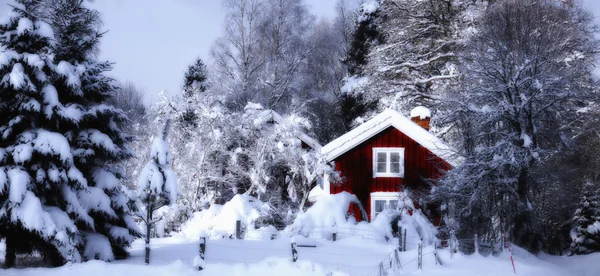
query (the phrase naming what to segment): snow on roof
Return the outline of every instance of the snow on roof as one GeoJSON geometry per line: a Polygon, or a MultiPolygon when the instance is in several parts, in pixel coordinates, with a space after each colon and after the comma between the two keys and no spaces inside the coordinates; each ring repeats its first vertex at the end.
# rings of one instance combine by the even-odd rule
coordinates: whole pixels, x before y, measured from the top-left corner
{"type": "Polygon", "coordinates": [[[387,109],[370,120],[366,122],[322,147],[322,151],[327,157],[328,161],[332,161],[336,158],[386,129],[391,126],[397,129],[436,155],[454,166],[459,162],[453,149],[436,136],[397,112],[391,109],[387,109]]]}
{"type": "Polygon", "coordinates": [[[431,118],[431,111],[427,108],[422,106],[418,106],[411,110],[410,114],[410,118],[418,117],[422,120],[426,118],[431,118]]]}

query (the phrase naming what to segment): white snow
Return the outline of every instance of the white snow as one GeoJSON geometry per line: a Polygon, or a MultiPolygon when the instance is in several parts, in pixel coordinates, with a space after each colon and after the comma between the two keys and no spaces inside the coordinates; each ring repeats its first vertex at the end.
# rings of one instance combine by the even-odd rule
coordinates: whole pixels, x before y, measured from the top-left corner
{"type": "Polygon", "coordinates": [[[51,43],[54,39],[54,33],[52,27],[48,24],[44,22],[40,21],[38,21],[35,23],[36,27],[36,32],[38,35],[42,37],[49,38],[51,43]]]}
{"type": "Polygon", "coordinates": [[[523,132],[520,137],[523,141],[523,147],[527,148],[531,147],[532,143],[532,140],[530,136],[523,132]]]}
{"type": "Polygon", "coordinates": [[[28,65],[32,67],[34,67],[41,70],[44,67],[45,63],[40,57],[39,55],[35,54],[24,53],[23,55],[25,60],[26,60],[28,65]]]}
{"type": "Polygon", "coordinates": [[[124,241],[132,242],[133,240],[133,236],[131,235],[130,234],[128,229],[121,227],[115,226],[111,226],[109,230],[111,236],[124,241]]]}
{"type": "Polygon", "coordinates": [[[22,64],[21,63],[17,63],[13,65],[13,69],[9,75],[9,80],[14,89],[21,89],[26,83],[26,76],[24,73],[24,68],[22,64]]]}
{"type": "Polygon", "coordinates": [[[368,77],[356,77],[352,76],[344,79],[344,84],[341,89],[342,94],[343,93],[352,94],[361,94],[360,88],[361,88],[369,84],[370,82],[368,77]]]}
{"type": "Polygon", "coordinates": [[[11,220],[15,222],[19,221],[27,229],[40,232],[43,237],[47,238],[52,237],[55,233],[56,227],[52,219],[48,213],[43,210],[40,200],[30,191],[26,191],[22,200],[18,205],[14,207],[11,216],[11,220]]]}
{"type": "Polygon", "coordinates": [[[101,188],[95,187],[88,187],[87,191],[85,190],[79,192],[79,200],[83,208],[85,208],[88,212],[92,210],[102,212],[106,214],[111,217],[116,218],[117,216],[115,212],[111,206],[111,201],[110,199],[101,188]]]}
{"type": "Polygon", "coordinates": [[[430,132],[424,129],[396,111],[390,109],[386,109],[375,117],[357,127],[326,145],[321,149],[329,161],[333,161],[336,158],[386,129],[391,125],[436,155],[454,166],[461,160],[455,155],[455,151],[449,146],[430,132]]]}
{"type": "MultiPolygon", "coordinates": [[[[305,212],[298,215],[293,224],[286,229],[292,234],[301,235],[307,237],[313,237],[315,236],[320,238],[331,239],[334,232],[337,233],[338,238],[361,237],[373,241],[384,242],[386,237],[391,237],[388,233],[387,229],[390,225],[383,229],[374,224],[363,221],[356,223],[355,218],[347,215],[350,204],[359,202],[355,195],[345,192],[336,194],[323,196],[312,206],[305,212]]],[[[367,214],[363,212],[363,217],[367,214]]]]}
{"type": "Polygon", "coordinates": [[[85,233],[86,244],[84,250],[83,256],[88,260],[98,260],[113,261],[114,257],[111,247],[110,242],[104,235],[92,233],[85,233]]]}
{"type": "Polygon", "coordinates": [[[181,232],[174,235],[189,239],[197,239],[203,233],[207,234],[211,237],[227,237],[235,234],[236,221],[240,220],[243,227],[249,230],[254,228],[254,224],[257,219],[270,213],[270,206],[253,197],[244,195],[235,195],[230,201],[223,205],[212,204],[209,209],[194,213],[192,217],[187,223],[183,225],[181,232]]]}
{"type": "Polygon", "coordinates": [[[594,235],[600,234],[600,221],[595,221],[594,223],[589,225],[586,229],[586,230],[589,234],[594,235]]]}
{"type": "Polygon", "coordinates": [[[20,54],[12,50],[5,49],[5,47],[0,45],[0,68],[5,66],[9,65],[12,60],[15,60],[20,58],[20,54]]]}
{"type": "Polygon", "coordinates": [[[8,170],[7,177],[8,175],[8,182],[10,186],[9,189],[9,201],[16,204],[21,203],[24,199],[25,195],[27,191],[27,187],[30,182],[30,178],[29,174],[25,171],[18,168],[13,168],[8,170]]]}
{"type": "Polygon", "coordinates": [[[0,168],[0,194],[3,194],[8,187],[9,184],[7,176],[5,171],[4,168],[0,168]]]}
{"type": "Polygon", "coordinates": [[[38,129],[36,132],[35,138],[33,141],[33,147],[36,152],[47,155],[52,155],[59,156],[62,161],[70,164],[72,161],[71,149],[69,143],[66,139],[65,136],[59,133],[52,132],[42,129],[38,129]]]}
{"type": "Polygon", "coordinates": [[[12,152],[12,156],[15,163],[20,164],[21,164],[31,159],[33,152],[33,148],[30,144],[26,143],[28,144],[22,144],[15,146],[12,152]]]}
{"type": "Polygon", "coordinates": [[[24,34],[27,31],[32,31],[33,29],[33,23],[29,19],[25,17],[21,17],[19,20],[17,28],[17,33],[19,36],[24,34]]]}
{"type": "Polygon", "coordinates": [[[427,118],[431,118],[431,111],[427,108],[422,106],[418,106],[418,107],[413,108],[410,113],[410,117],[413,118],[418,117],[422,120],[427,118]]]}
{"type": "Polygon", "coordinates": [[[80,141],[85,142],[101,147],[106,150],[110,152],[115,152],[119,149],[117,147],[109,136],[95,129],[89,129],[81,132],[80,131],[79,138],[80,141]]]}
{"type": "Polygon", "coordinates": [[[142,169],[138,183],[138,194],[144,193],[144,190],[148,188],[152,190],[155,193],[159,194],[163,192],[164,176],[159,168],[156,163],[150,162],[142,169]]]}
{"type": "Polygon", "coordinates": [[[87,180],[83,175],[81,171],[80,171],[75,167],[70,167],[67,173],[67,177],[71,180],[77,182],[82,188],[87,187],[88,183],[87,184],[87,180]]]}
{"type": "Polygon", "coordinates": [[[81,85],[81,81],[79,77],[80,74],[79,70],[68,62],[64,61],[60,61],[58,65],[56,66],[55,71],[61,75],[67,78],[67,84],[72,87],[80,87],[81,85]]]}
{"type": "Polygon", "coordinates": [[[151,147],[151,153],[150,157],[157,160],[158,164],[162,165],[166,165],[170,163],[170,159],[169,146],[167,142],[163,139],[159,137],[158,137],[154,139],[154,140],[151,147]]]}
{"type": "Polygon", "coordinates": [[[363,11],[363,12],[368,14],[373,13],[378,9],[379,5],[380,4],[376,1],[370,1],[363,4],[362,4],[361,8],[363,11]]]}
{"type": "Polygon", "coordinates": [[[244,110],[264,110],[264,107],[260,104],[258,103],[248,102],[246,106],[245,105],[244,110]]]}
{"type": "Polygon", "coordinates": [[[370,1],[362,4],[360,9],[361,13],[358,18],[358,22],[362,22],[368,19],[369,19],[370,15],[377,11],[379,7],[379,2],[377,1],[370,1]]]}
{"type": "Polygon", "coordinates": [[[98,168],[93,171],[92,176],[94,180],[95,186],[102,189],[107,190],[113,189],[113,188],[117,187],[119,182],[116,176],[111,172],[101,168],[98,168]]]}

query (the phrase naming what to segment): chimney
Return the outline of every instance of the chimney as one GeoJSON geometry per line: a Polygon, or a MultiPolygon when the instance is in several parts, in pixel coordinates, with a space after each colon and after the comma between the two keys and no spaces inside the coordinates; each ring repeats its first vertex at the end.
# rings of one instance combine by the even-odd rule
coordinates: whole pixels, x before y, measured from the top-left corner
{"type": "Polygon", "coordinates": [[[419,107],[416,107],[411,111],[410,116],[411,120],[428,131],[430,130],[430,124],[431,112],[428,108],[421,106],[417,106],[419,107]]]}

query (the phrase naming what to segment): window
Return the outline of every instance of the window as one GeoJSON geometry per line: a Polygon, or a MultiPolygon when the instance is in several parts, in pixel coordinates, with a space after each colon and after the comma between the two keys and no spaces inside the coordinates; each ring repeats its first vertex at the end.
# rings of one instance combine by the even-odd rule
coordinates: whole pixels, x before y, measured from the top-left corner
{"type": "Polygon", "coordinates": [[[397,209],[399,197],[399,193],[395,192],[375,192],[371,194],[371,222],[383,211],[387,209],[391,209],[393,210],[397,209]]]}
{"type": "Polygon", "coordinates": [[[404,148],[373,148],[373,177],[404,177],[404,148]]]}

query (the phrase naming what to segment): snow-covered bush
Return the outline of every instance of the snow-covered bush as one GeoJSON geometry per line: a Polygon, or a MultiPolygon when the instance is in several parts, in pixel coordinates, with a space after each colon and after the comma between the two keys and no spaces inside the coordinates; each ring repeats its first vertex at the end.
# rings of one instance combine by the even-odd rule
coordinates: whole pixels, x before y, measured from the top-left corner
{"type": "Polygon", "coordinates": [[[397,210],[384,210],[370,223],[364,221],[357,223],[352,215],[347,214],[351,203],[361,206],[356,196],[345,192],[337,194],[321,196],[318,201],[305,212],[298,215],[293,224],[285,230],[294,235],[313,236],[330,239],[335,231],[338,238],[356,237],[383,242],[391,241],[398,226],[407,232],[407,244],[409,248],[414,248],[420,242],[426,245],[432,244],[436,240],[437,228],[423,215],[421,211],[415,208],[406,193],[401,193],[397,210]]]}
{"type": "Polygon", "coordinates": [[[384,242],[392,236],[386,236],[386,232],[382,232],[371,224],[365,221],[357,223],[353,215],[348,214],[349,207],[353,204],[357,206],[361,211],[361,216],[366,219],[367,216],[360,202],[355,195],[345,192],[332,195],[326,195],[322,197],[312,206],[302,213],[298,214],[293,224],[285,229],[292,235],[297,235],[331,239],[333,233],[337,233],[337,236],[341,238],[346,237],[359,237],[384,242]]]}
{"type": "Polygon", "coordinates": [[[208,237],[231,238],[235,237],[236,223],[238,219],[241,223],[242,235],[247,232],[256,228],[255,222],[264,216],[269,216],[272,210],[269,205],[251,196],[241,195],[237,194],[229,201],[223,205],[213,204],[207,209],[194,213],[191,219],[182,226],[181,232],[176,235],[191,239],[195,239],[204,231],[208,237]]]}

